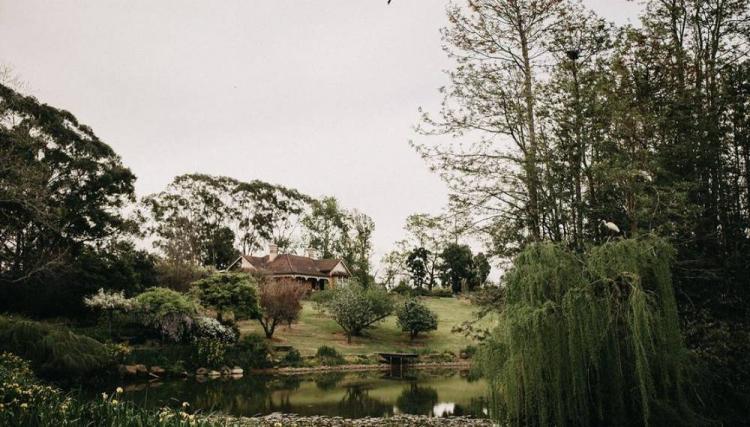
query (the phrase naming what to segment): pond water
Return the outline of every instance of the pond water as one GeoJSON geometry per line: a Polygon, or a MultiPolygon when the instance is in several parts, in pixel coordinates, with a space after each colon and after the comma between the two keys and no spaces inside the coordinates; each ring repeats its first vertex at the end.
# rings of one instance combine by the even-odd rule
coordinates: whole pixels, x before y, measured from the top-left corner
{"type": "Polygon", "coordinates": [[[237,379],[223,378],[212,380],[198,381],[194,378],[126,385],[122,398],[146,407],[178,406],[183,402],[189,402],[192,409],[238,416],[266,415],[274,412],[293,413],[304,416],[323,415],[349,418],[382,417],[402,413],[440,417],[466,415],[484,418],[487,410],[486,385],[483,380],[472,378],[468,372],[414,370],[406,372],[341,372],[291,376],[247,376],[237,379]]]}

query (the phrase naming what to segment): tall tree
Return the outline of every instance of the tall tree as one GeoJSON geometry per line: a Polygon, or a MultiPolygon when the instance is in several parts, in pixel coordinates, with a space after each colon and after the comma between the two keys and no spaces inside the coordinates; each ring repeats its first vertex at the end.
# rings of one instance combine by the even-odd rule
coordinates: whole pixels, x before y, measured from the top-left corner
{"type": "Polygon", "coordinates": [[[122,164],[118,155],[87,126],[81,123],[70,113],[41,103],[34,98],[22,95],[0,83],[0,282],[21,283],[46,272],[58,271],[87,246],[99,244],[135,230],[134,224],[122,215],[121,209],[134,199],[133,183],[136,177],[122,164]]]}

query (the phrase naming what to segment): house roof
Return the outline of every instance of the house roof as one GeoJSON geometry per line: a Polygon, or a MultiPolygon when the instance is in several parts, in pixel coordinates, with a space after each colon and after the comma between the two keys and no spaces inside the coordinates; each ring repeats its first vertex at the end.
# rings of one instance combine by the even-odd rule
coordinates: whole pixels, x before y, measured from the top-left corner
{"type": "MultiPolygon", "coordinates": [[[[256,269],[268,272],[274,275],[299,275],[319,277],[329,277],[333,269],[341,262],[347,272],[346,276],[349,276],[349,271],[341,259],[327,259],[317,260],[303,256],[288,254],[280,254],[271,261],[268,255],[260,257],[244,255],[242,257],[256,269]]],[[[233,265],[237,264],[238,259],[233,265]]]]}

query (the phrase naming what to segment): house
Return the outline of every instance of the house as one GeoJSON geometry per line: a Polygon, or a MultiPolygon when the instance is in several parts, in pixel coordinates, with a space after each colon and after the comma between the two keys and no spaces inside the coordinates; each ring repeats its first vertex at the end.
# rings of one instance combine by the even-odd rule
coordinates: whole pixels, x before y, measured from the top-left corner
{"type": "MultiPolygon", "coordinates": [[[[322,290],[327,287],[346,282],[351,277],[351,273],[342,259],[316,259],[311,256],[302,256],[290,254],[279,254],[277,245],[269,245],[269,254],[261,257],[246,255],[241,256],[230,265],[228,270],[232,269],[249,272],[255,272],[269,275],[275,278],[286,278],[309,284],[312,290],[322,290]]],[[[307,255],[311,255],[309,250],[307,255]]]]}

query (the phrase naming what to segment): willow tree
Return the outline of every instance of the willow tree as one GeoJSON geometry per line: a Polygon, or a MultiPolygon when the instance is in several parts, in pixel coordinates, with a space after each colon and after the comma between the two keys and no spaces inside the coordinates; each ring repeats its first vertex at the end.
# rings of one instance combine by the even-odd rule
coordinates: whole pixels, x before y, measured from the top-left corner
{"type": "Polygon", "coordinates": [[[662,238],[647,237],[606,243],[579,255],[559,245],[548,243],[530,245],[518,255],[506,278],[506,303],[500,315],[499,325],[484,347],[481,364],[490,381],[496,416],[504,416],[515,424],[534,425],[616,425],[649,424],[667,417],[683,417],[688,413],[682,391],[686,352],[682,344],[670,270],[674,250],[662,238]]]}

